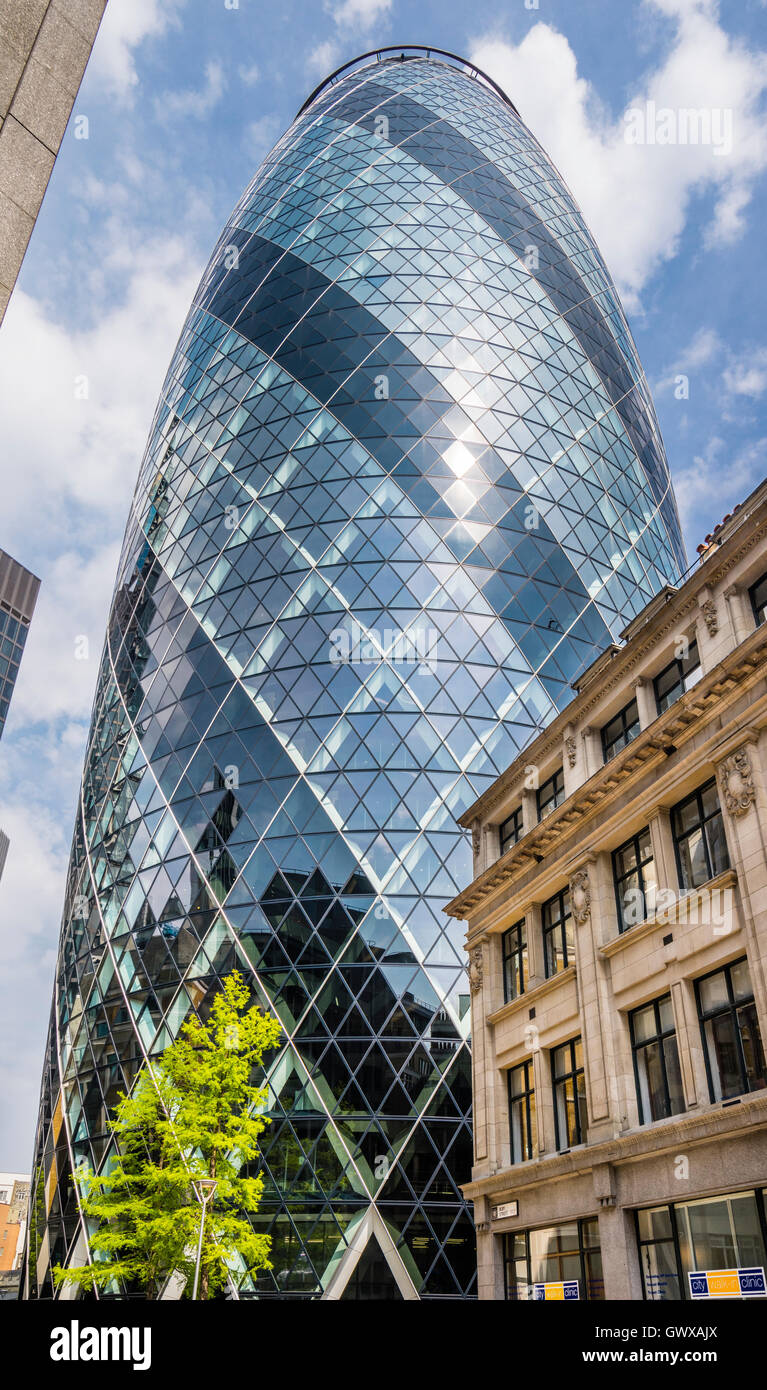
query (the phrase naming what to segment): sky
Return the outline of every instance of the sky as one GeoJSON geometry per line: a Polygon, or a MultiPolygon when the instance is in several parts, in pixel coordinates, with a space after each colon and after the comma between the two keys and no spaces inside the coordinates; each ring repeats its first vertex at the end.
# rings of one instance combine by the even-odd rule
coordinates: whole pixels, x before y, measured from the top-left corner
{"type": "Polygon", "coordinates": [[[691,562],[704,535],[767,475],[767,347],[763,263],[767,217],[767,0],[471,0],[278,0],[110,0],[0,336],[0,545],[41,577],[42,588],[0,750],[0,823],[12,841],[0,891],[0,1170],[25,1172],[31,1160],[67,863],[88,723],[122,532],[158,392],[198,280],[234,202],[313,88],[334,68],[368,49],[400,42],[427,43],[472,59],[502,86],[563,174],[588,221],[621,294],[658,410],[691,562]],[[696,128],[683,113],[702,110],[707,121],[696,128]]]}

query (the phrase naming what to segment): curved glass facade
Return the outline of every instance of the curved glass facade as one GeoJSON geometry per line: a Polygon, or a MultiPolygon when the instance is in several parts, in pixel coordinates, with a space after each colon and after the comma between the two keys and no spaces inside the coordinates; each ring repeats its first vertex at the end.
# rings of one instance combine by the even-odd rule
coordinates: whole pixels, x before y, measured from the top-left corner
{"type": "Polygon", "coordinates": [[[249,972],[257,997],[280,1015],[288,1039],[270,1071],[273,1123],[264,1138],[266,1192],[258,1222],[273,1235],[273,1271],[242,1292],[260,1297],[471,1297],[475,1272],[472,1218],[457,1189],[471,1169],[468,1001],[461,928],[441,910],[471,875],[471,851],[454,820],[570,697],[570,682],[684,564],[675,505],[653,406],[614,286],[567,187],[512,107],[462,66],[421,56],[365,63],[322,88],[267,157],[227,224],[200,285],[164,383],[126,532],[94,708],[72,854],[40,1123],[29,1257],[31,1296],[49,1294],[48,1261],[70,1258],[79,1232],[71,1164],[103,1164],[108,1154],[107,1112],[147,1056],[159,1052],[235,963],[249,972]]]}

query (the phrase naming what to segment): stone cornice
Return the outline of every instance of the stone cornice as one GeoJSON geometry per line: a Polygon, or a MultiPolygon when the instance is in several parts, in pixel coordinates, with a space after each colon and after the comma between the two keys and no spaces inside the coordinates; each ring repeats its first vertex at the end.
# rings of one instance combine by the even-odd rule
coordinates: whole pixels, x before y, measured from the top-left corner
{"type": "MultiPolygon", "coordinates": [[[[751,514],[746,504],[738,511],[738,529],[714,549],[679,589],[670,593],[665,603],[660,605],[621,648],[609,647],[593,664],[586,675],[604,675],[595,688],[590,677],[585,687],[537,738],[458,820],[467,829],[475,818],[485,819],[524,778],[524,767],[531,762],[544,766],[549,759],[559,753],[567,724],[580,724],[611,690],[630,681],[631,672],[643,662],[649,651],[678,626],[680,621],[698,615],[700,594],[717,586],[732,569],[756,547],[767,539],[767,499],[761,498],[756,509],[762,508],[764,513],[759,522],[738,545],[737,538],[743,524],[751,514]]],[[[647,605],[658,604],[660,594],[647,605]]],[[[633,622],[640,622],[641,612],[633,622]]]]}
{"type": "Polygon", "coordinates": [[[767,647],[767,627],[767,623],[756,630],[629,744],[569,796],[558,809],[535,827],[483,872],[445,907],[444,912],[465,921],[476,908],[546,857],[555,845],[561,844],[574,826],[585,819],[595,807],[611,800],[617,788],[624,788],[655,763],[663,764],[665,757],[692,736],[701,718],[720,702],[743,692],[762,675],[767,647]]]}
{"type": "Polygon", "coordinates": [[[674,905],[660,915],[655,915],[632,927],[598,947],[600,956],[609,958],[626,950],[657,930],[678,925],[693,903],[702,901],[705,897],[713,892],[735,887],[737,883],[737,872],[733,869],[728,869],[723,873],[708,881],[699,888],[683,894],[680,892],[674,905]]]}
{"type": "Polygon", "coordinates": [[[582,1145],[565,1154],[554,1154],[528,1163],[506,1168],[499,1172],[462,1185],[461,1189],[467,1199],[476,1201],[480,1196],[498,1200],[506,1196],[513,1199],[544,1184],[580,1175],[601,1164],[620,1164],[644,1157],[678,1152],[680,1145],[698,1145],[767,1127],[767,1093],[756,1092],[742,1096],[739,1104],[723,1108],[717,1104],[632,1130],[613,1138],[596,1143],[582,1145]]]}
{"type": "Polygon", "coordinates": [[[680,587],[676,585],[665,585],[648,603],[643,610],[639,613],[625,626],[620,635],[623,642],[628,643],[651,623],[656,616],[671,604],[680,591],[680,587]]]}
{"type": "Polygon", "coordinates": [[[508,1002],[486,1015],[485,1023],[493,1026],[502,1021],[527,1008],[535,1005],[542,997],[576,979],[576,966],[572,965],[557,974],[546,979],[532,989],[527,990],[515,999],[508,1002]]]}

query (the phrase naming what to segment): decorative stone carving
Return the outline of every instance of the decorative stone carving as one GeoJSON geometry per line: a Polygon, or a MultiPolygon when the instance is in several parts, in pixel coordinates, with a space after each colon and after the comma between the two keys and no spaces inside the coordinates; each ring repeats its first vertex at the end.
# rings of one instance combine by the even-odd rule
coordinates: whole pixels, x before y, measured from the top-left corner
{"type": "Polygon", "coordinates": [[[701,605],[701,610],[709,635],[713,637],[717,634],[719,627],[719,619],[716,605],[713,598],[707,598],[701,605]]]}
{"type": "Polygon", "coordinates": [[[575,768],[577,754],[576,743],[574,736],[568,733],[564,740],[565,751],[571,768],[575,768]]]}
{"type": "Polygon", "coordinates": [[[725,805],[731,816],[738,817],[744,816],[755,801],[755,791],[749,754],[746,748],[742,747],[723,761],[719,768],[720,788],[725,805]]]}
{"type": "Polygon", "coordinates": [[[483,957],[481,945],[473,948],[470,953],[469,968],[469,978],[471,991],[474,995],[481,989],[483,981],[483,957]]]}
{"type": "Polygon", "coordinates": [[[472,842],[472,849],[474,861],[474,866],[476,871],[480,851],[481,839],[481,829],[479,819],[472,822],[471,830],[472,842]]]}
{"type": "Polygon", "coordinates": [[[588,870],[584,868],[575,873],[570,882],[570,896],[572,915],[576,926],[583,926],[590,916],[590,884],[588,870]]]}

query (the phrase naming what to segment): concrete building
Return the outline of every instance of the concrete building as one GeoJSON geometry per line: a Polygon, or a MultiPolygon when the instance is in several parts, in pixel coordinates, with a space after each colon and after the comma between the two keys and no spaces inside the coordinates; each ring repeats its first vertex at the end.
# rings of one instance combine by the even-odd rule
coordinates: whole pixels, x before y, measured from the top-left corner
{"type": "Polygon", "coordinates": [[[17,1299],[18,1295],[20,1274],[24,1249],[30,1186],[28,1175],[0,1173],[0,1301],[17,1299]]]}
{"type": "Polygon", "coordinates": [[[576,697],[460,820],[473,836],[474,880],[446,909],[468,923],[474,1053],[474,1168],[463,1193],[474,1202],[481,1299],[563,1297],[666,1300],[690,1297],[689,1273],[727,1269],[730,1287],[741,1288],[736,1270],[766,1266],[767,1079],[763,1042],[767,1028],[767,481],[699,547],[700,563],[682,584],[659,593],[575,683],[576,697]]]}
{"type": "Polygon", "coordinates": [[[107,0],[0,0],[0,322],[17,277],[105,8],[107,0]]]}

